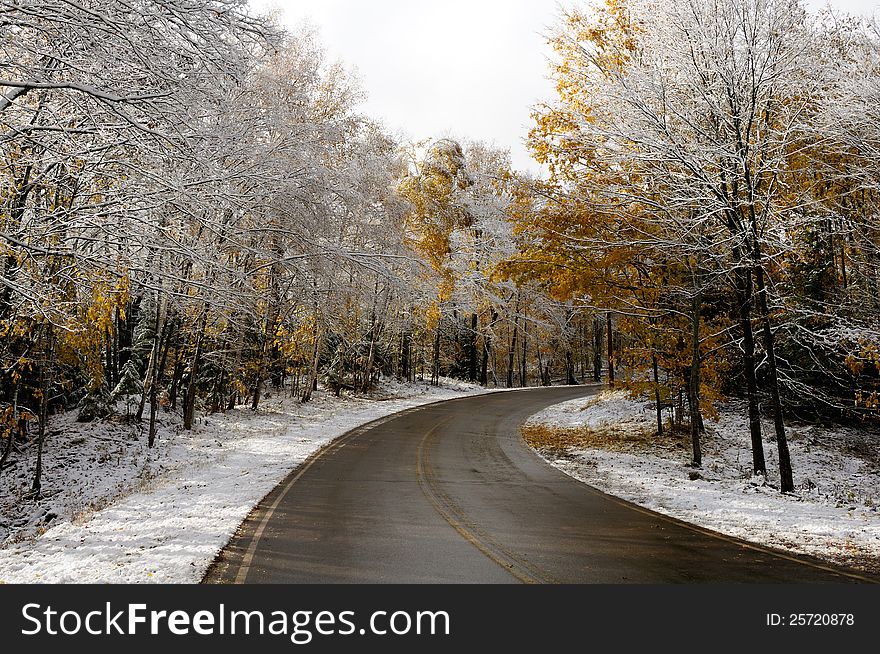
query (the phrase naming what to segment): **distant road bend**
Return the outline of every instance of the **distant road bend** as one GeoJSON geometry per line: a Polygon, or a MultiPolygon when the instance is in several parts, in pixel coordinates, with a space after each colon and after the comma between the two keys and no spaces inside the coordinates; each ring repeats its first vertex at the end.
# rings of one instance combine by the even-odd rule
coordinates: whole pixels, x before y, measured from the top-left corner
{"type": "Polygon", "coordinates": [[[574,480],[540,460],[521,439],[519,428],[524,419],[551,404],[595,393],[597,387],[555,387],[466,397],[409,410],[351,431],[301,465],[256,507],[205,577],[208,583],[691,583],[714,582],[781,583],[866,582],[875,580],[813,559],[775,552],[702,530],[621,501],[574,480]]]}

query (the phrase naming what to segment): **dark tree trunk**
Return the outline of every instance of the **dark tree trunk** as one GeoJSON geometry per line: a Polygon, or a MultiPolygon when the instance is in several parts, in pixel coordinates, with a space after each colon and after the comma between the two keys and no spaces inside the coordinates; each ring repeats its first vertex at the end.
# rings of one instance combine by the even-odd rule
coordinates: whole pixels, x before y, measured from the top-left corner
{"type": "Polygon", "coordinates": [[[768,376],[774,420],[774,426],[777,443],[781,484],[780,488],[781,492],[793,492],[794,488],[791,458],[786,436],[779,390],[777,363],[775,352],[775,341],[770,320],[766,286],[762,267],[757,266],[755,270],[759,311],[763,325],[763,339],[768,365],[768,376]]]}
{"type": "Polygon", "coordinates": [[[366,360],[363,371],[363,377],[361,381],[361,389],[363,393],[369,392],[373,385],[376,350],[376,344],[383,328],[376,318],[375,312],[371,319],[370,339],[367,359],[366,360]]]}
{"type": "Polygon", "coordinates": [[[117,375],[113,365],[113,359],[112,344],[113,338],[109,328],[105,332],[105,359],[106,363],[105,365],[106,375],[105,375],[109,383],[108,386],[112,389],[118,382],[117,375]]]}
{"type": "Polygon", "coordinates": [[[691,337],[691,357],[690,372],[688,376],[688,399],[690,415],[690,426],[692,442],[692,466],[701,468],[702,458],[700,438],[702,424],[700,402],[700,367],[701,363],[700,346],[700,319],[701,295],[698,282],[692,302],[691,313],[692,332],[691,337]]]}
{"type": "Polygon", "coordinates": [[[739,267],[736,271],[737,290],[740,327],[743,335],[743,370],[745,378],[748,407],[749,428],[753,455],[753,473],[758,474],[766,474],[766,466],[763,448],[755,366],[755,345],[751,319],[752,291],[752,284],[751,271],[745,267],[739,267]]]}
{"type": "Polygon", "coordinates": [[[172,412],[177,410],[177,402],[183,378],[184,370],[183,362],[184,354],[184,349],[181,343],[178,343],[178,350],[175,354],[174,361],[174,366],[172,372],[171,386],[169,390],[169,399],[172,412]]]}
{"type": "Polygon", "coordinates": [[[317,309],[315,313],[316,318],[313,333],[313,349],[307,382],[304,386],[303,394],[301,397],[301,402],[306,403],[311,401],[312,395],[317,388],[317,380],[320,351],[320,333],[317,321],[317,309]]]}
{"type": "Polygon", "coordinates": [[[37,453],[32,490],[36,499],[41,499],[42,477],[42,462],[47,423],[48,415],[48,404],[49,388],[48,377],[46,373],[46,367],[51,359],[51,350],[47,354],[47,360],[42,363],[40,367],[40,385],[41,393],[39,407],[39,417],[37,447],[37,453]]]}
{"type": "Polygon", "coordinates": [[[538,370],[540,381],[541,386],[547,386],[551,385],[547,382],[547,377],[544,368],[541,351],[540,344],[536,342],[536,358],[538,370]]]}
{"type": "Polygon", "coordinates": [[[253,411],[257,411],[261,397],[261,393],[263,385],[263,378],[264,376],[260,370],[264,362],[264,359],[261,360],[261,365],[256,374],[255,382],[252,393],[251,410],[253,411]]]}
{"type": "Polygon", "coordinates": [[[225,351],[228,346],[224,343],[224,352],[220,362],[220,371],[219,375],[215,380],[214,387],[211,394],[212,398],[209,407],[210,413],[225,412],[225,405],[227,378],[226,357],[225,351]]]}
{"type": "Polygon", "coordinates": [[[680,389],[677,393],[676,401],[677,405],[675,411],[675,424],[676,428],[680,428],[682,425],[683,415],[684,411],[683,407],[684,397],[685,393],[680,389]]]}
{"type": "MultiPolygon", "coordinates": [[[[740,164],[736,164],[736,171],[730,176],[723,167],[721,171],[721,191],[727,203],[726,217],[727,227],[732,237],[737,239],[732,248],[732,253],[737,266],[734,271],[740,326],[743,333],[743,364],[748,404],[749,426],[753,457],[753,473],[758,474],[766,474],[766,463],[764,457],[757,389],[754,334],[752,324],[753,283],[751,266],[747,263],[749,255],[755,254],[742,249],[748,246],[748,223],[742,219],[738,176],[740,164]],[[739,238],[743,240],[745,245],[740,244],[739,238]]],[[[751,216],[754,225],[754,202],[750,202],[751,216]]],[[[744,171],[748,178],[749,170],[746,166],[744,171]]],[[[746,187],[751,189],[751,184],[747,181],[746,187]]]]}
{"type": "Polygon", "coordinates": [[[581,319],[579,333],[580,337],[579,341],[580,353],[579,359],[580,367],[580,379],[586,381],[587,377],[587,372],[590,367],[589,357],[587,344],[588,340],[588,332],[586,320],[581,319]]]}
{"type": "Polygon", "coordinates": [[[603,339],[600,319],[598,316],[593,319],[593,378],[596,383],[601,382],[602,354],[602,345],[603,339]]]}
{"type": "Polygon", "coordinates": [[[257,411],[261,397],[261,392],[263,384],[263,375],[258,369],[256,376],[254,385],[251,396],[251,405],[250,407],[252,411],[257,411]]]}
{"type": "Polygon", "coordinates": [[[195,408],[195,403],[197,392],[197,383],[199,368],[201,362],[203,341],[203,337],[207,321],[207,309],[205,309],[202,318],[196,341],[196,346],[184,401],[183,429],[187,430],[191,430],[193,425],[195,408]]]}
{"type": "Polygon", "coordinates": [[[401,376],[405,381],[410,381],[410,361],[411,339],[409,333],[403,333],[400,353],[401,365],[401,376]]]}
{"type": "Polygon", "coordinates": [[[374,331],[371,331],[370,341],[367,359],[364,368],[361,389],[363,393],[369,392],[372,386],[373,378],[373,371],[375,355],[375,338],[374,331]]]}
{"type": "Polygon", "coordinates": [[[276,327],[277,317],[277,307],[267,312],[260,354],[260,360],[256,370],[252,396],[251,411],[257,411],[261,397],[262,388],[267,375],[268,362],[276,327]]]}
{"type": "Polygon", "coordinates": [[[483,337],[484,343],[481,366],[480,382],[483,387],[488,387],[488,365],[489,359],[492,354],[492,349],[493,345],[491,336],[489,330],[494,325],[498,318],[498,314],[493,309],[490,325],[488,324],[483,337]]]}
{"type": "MultiPolygon", "coordinates": [[[[763,266],[763,258],[759,236],[758,223],[752,171],[749,166],[744,166],[743,171],[749,196],[748,213],[751,230],[751,253],[757,291],[758,309],[763,325],[763,336],[769,372],[769,383],[774,416],[774,425],[778,449],[782,492],[792,492],[794,488],[790,454],[787,442],[779,393],[778,373],[774,339],[769,312],[769,304],[763,266]]],[[[740,151],[744,145],[740,142],[740,151]]]]}
{"type": "Polygon", "coordinates": [[[658,361],[656,351],[652,348],[651,356],[656,410],[657,430],[657,436],[663,436],[663,427],[662,408],[660,386],[659,380],[658,361]]]}
{"type": "MultiPolygon", "coordinates": [[[[154,360],[151,364],[152,371],[150,377],[149,388],[150,413],[148,435],[148,447],[152,448],[155,444],[157,432],[158,390],[159,383],[160,361],[159,349],[161,346],[161,342],[165,337],[165,329],[164,324],[161,330],[156,337],[158,340],[154,360]]],[[[158,312],[157,310],[157,326],[158,324],[158,312]]]]}
{"type": "Polygon", "coordinates": [[[148,365],[143,384],[144,387],[141,396],[136,416],[136,421],[141,423],[145,406],[146,399],[150,393],[152,387],[156,385],[160,353],[162,346],[162,340],[164,336],[164,326],[160,326],[161,311],[160,310],[160,303],[157,297],[156,306],[156,312],[153,339],[148,365]]]}
{"type": "Polygon", "coordinates": [[[113,366],[115,383],[118,383],[120,379],[121,364],[120,355],[120,326],[119,311],[117,307],[114,307],[114,327],[112,337],[112,346],[113,366]]]}
{"type": "MultiPolygon", "coordinates": [[[[0,457],[0,475],[13,448],[14,441],[16,436],[16,430],[20,432],[24,430],[18,428],[10,428],[7,441],[3,453],[0,457]]],[[[17,425],[22,425],[23,419],[18,416],[18,402],[19,384],[16,382],[12,400],[13,404],[13,419],[17,425]]],[[[23,424],[27,424],[25,421],[23,424]]]]}
{"type": "Polygon", "coordinates": [[[431,384],[435,386],[439,386],[440,372],[440,356],[441,334],[441,322],[438,321],[433,345],[432,362],[432,371],[431,384]]]}
{"type": "Polygon", "coordinates": [[[157,421],[156,421],[158,406],[158,401],[157,384],[153,384],[150,389],[150,413],[148,439],[148,447],[150,448],[154,447],[157,433],[157,421]]]}
{"type": "Polygon", "coordinates": [[[174,334],[175,325],[173,320],[166,316],[164,330],[164,341],[161,355],[156,373],[156,378],[159,382],[163,377],[166,364],[174,334]]]}
{"type": "Polygon", "coordinates": [[[607,333],[607,352],[608,374],[608,383],[610,387],[613,387],[615,382],[613,358],[614,354],[613,337],[613,328],[612,313],[608,312],[606,317],[607,333]]]}
{"type": "Polygon", "coordinates": [[[575,375],[575,367],[572,353],[570,348],[565,351],[566,363],[566,385],[579,385],[575,375]]]}
{"type": "Polygon", "coordinates": [[[471,317],[469,353],[469,379],[472,383],[477,381],[477,347],[478,325],[478,317],[477,313],[472,313],[471,317]]]}
{"type": "Polygon", "coordinates": [[[514,376],[514,371],[518,334],[518,317],[515,317],[510,347],[508,355],[507,386],[509,388],[513,388],[514,376]]]}

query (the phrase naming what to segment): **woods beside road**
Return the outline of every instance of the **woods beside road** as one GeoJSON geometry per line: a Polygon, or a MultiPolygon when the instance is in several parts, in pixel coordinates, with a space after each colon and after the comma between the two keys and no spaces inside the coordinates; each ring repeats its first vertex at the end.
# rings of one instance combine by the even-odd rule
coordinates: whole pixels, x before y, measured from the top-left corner
{"type": "MultiPolygon", "coordinates": [[[[291,31],[236,0],[98,1],[87,7],[64,1],[0,0],[3,72],[0,81],[0,480],[21,503],[46,504],[63,487],[64,474],[45,468],[49,448],[65,449],[77,438],[129,438],[152,451],[172,423],[188,434],[204,422],[247,407],[258,415],[269,396],[284,395],[308,406],[320,388],[337,397],[368,397],[380,379],[438,385],[446,376],[491,389],[602,381],[653,403],[655,437],[687,433],[686,463],[701,469],[709,431],[731,397],[745,416],[735,435],[748,449],[751,475],[777,478],[780,493],[796,491],[799,463],[788,444],[792,424],[834,425],[871,432],[880,416],[880,130],[880,31],[876,22],[829,12],[809,13],[799,0],[720,2],[609,0],[562,11],[548,37],[556,94],[535,106],[528,143],[542,175],[513,170],[507,150],[478,141],[435,137],[409,143],[363,112],[362,90],[346,65],[328,60],[314,29],[291,31]],[[96,427],[80,436],[74,421],[96,427]]],[[[112,478],[121,461],[111,455],[95,461],[94,476],[112,478]]]]}

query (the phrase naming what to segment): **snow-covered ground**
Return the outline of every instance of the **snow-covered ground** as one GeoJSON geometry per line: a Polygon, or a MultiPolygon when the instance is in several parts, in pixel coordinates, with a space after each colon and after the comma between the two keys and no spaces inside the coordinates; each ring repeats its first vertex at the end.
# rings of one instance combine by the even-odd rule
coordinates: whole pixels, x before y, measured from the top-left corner
{"type": "Polygon", "coordinates": [[[142,428],[123,421],[76,424],[74,412],[52,418],[44,458],[43,500],[28,498],[34,458],[31,453],[0,473],[0,583],[90,583],[197,582],[223,546],[258,501],[313,452],[331,440],[360,425],[411,407],[482,391],[479,387],[443,379],[440,387],[387,381],[372,398],[342,397],[319,391],[312,402],[305,404],[277,395],[265,399],[256,413],[243,409],[201,418],[191,432],[182,431],[178,416],[160,411],[161,428],[156,448],[147,450],[142,428]]]}
{"type": "MultiPolygon", "coordinates": [[[[796,489],[792,495],[779,493],[776,443],[768,438],[764,447],[769,472],[767,478],[751,475],[751,452],[745,407],[734,403],[721,409],[719,423],[707,422],[708,433],[703,442],[703,468],[698,471],[691,467],[689,434],[656,437],[656,416],[646,402],[628,399],[622,391],[606,391],[588,400],[580,399],[555,405],[531,417],[523,430],[527,439],[550,463],[566,473],[601,490],[675,518],[764,545],[804,553],[876,573],[880,569],[880,434],[866,430],[808,425],[788,425],[796,489]]],[[[764,423],[764,435],[773,435],[772,423],[764,423]]]]}
{"type": "MultiPolygon", "coordinates": [[[[27,496],[34,456],[22,456],[0,475],[0,583],[65,582],[198,582],[215,556],[257,502],[311,453],[354,427],[408,408],[480,391],[474,386],[444,380],[442,387],[385,383],[380,394],[368,399],[318,392],[313,402],[304,405],[279,395],[266,398],[257,414],[245,409],[201,418],[192,432],[182,431],[177,415],[160,412],[161,427],[157,447],[149,451],[139,428],[124,421],[75,424],[73,413],[52,418],[44,460],[44,498],[38,502],[27,496]]],[[[645,403],[628,399],[621,392],[604,392],[596,398],[560,403],[532,417],[526,427],[545,458],[568,474],[608,492],[666,514],[725,533],[767,545],[807,553],[876,572],[880,571],[880,437],[874,433],[851,429],[798,425],[789,428],[797,491],[789,496],[778,493],[775,442],[765,442],[769,479],[750,475],[751,457],[743,406],[727,406],[704,440],[704,466],[694,480],[687,435],[654,437],[654,414],[645,403]]]]}

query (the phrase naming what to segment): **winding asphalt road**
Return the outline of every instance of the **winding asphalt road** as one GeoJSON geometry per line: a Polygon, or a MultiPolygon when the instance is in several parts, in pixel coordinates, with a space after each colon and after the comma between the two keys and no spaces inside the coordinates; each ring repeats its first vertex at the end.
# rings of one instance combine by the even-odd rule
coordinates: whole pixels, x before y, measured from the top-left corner
{"type": "Polygon", "coordinates": [[[574,480],[540,460],[521,439],[518,428],[528,416],[551,404],[595,393],[596,387],[560,387],[482,395],[433,404],[396,414],[349,432],[300,466],[254,510],[204,578],[208,583],[695,583],[706,582],[803,583],[873,581],[812,559],[775,552],[687,525],[616,499],[574,480]]]}

